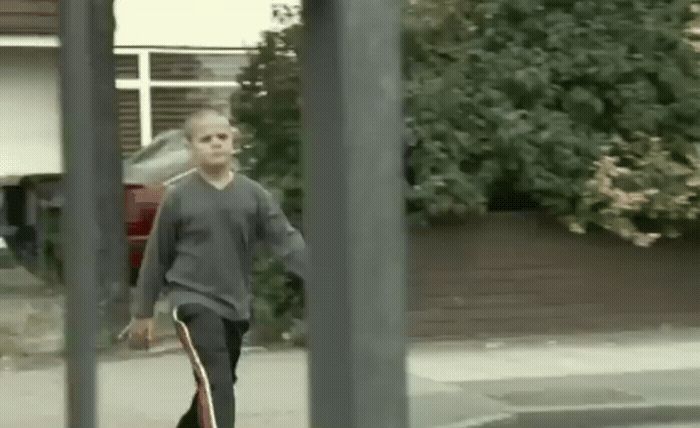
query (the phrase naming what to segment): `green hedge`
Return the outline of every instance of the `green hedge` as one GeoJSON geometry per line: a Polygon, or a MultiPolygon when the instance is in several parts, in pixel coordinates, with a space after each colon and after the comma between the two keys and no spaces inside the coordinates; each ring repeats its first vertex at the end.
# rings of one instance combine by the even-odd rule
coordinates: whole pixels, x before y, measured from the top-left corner
{"type": "MultiPolygon", "coordinates": [[[[422,0],[407,7],[404,22],[405,115],[407,133],[413,142],[409,164],[416,181],[406,198],[411,217],[422,222],[455,220],[491,209],[539,207],[564,220],[573,231],[584,231],[588,225],[599,225],[641,245],[649,245],[658,235],[677,236],[700,207],[698,153],[695,146],[700,140],[700,77],[697,52],[692,48],[686,31],[696,17],[690,0],[653,1],[649,0],[572,1],[544,0],[422,0]],[[611,184],[611,193],[641,193],[643,200],[633,206],[617,206],[594,184],[601,162],[626,152],[619,161],[628,178],[620,177],[611,184]],[[669,191],[678,197],[659,200],[659,194],[669,191]],[[652,140],[656,155],[644,153],[652,140]],[[676,173],[667,173],[670,164],[676,173]]],[[[287,210],[299,225],[303,195],[300,112],[300,25],[294,24],[281,31],[268,31],[240,78],[242,89],[233,102],[233,114],[243,125],[249,140],[242,160],[253,175],[275,191],[287,210]]]]}
{"type": "Polygon", "coordinates": [[[581,232],[589,224],[598,224],[640,244],[649,244],[654,236],[642,232],[676,235],[678,228],[666,231],[667,221],[684,212],[683,218],[694,219],[700,200],[698,196],[698,158],[693,143],[700,142],[700,79],[697,55],[684,34],[692,21],[691,1],[613,0],[607,1],[495,0],[479,1],[418,2],[408,13],[406,36],[406,123],[418,140],[411,160],[418,181],[409,198],[413,210],[423,219],[436,216],[459,217],[469,212],[485,212],[496,195],[523,195],[581,232]],[[636,178],[612,183],[616,191],[644,193],[639,205],[612,210],[599,188],[588,184],[597,177],[597,165],[610,153],[626,153],[620,161],[636,178]],[[687,196],[661,204],[646,195],[671,189],[687,196]],[[670,162],[683,172],[665,174],[670,162]],[[653,137],[656,153],[645,153],[653,137]]]}
{"type": "MultiPolygon", "coordinates": [[[[405,7],[403,34],[405,128],[411,144],[408,166],[415,181],[407,194],[407,212],[418,223],[458,221],[470,215],[496,209],[538,208],[566,222],[572,231],[582,233],[590,226],[602,227],[643,247],[662,236],[677,237],[694,224],[700,209],[700,165],[697,147],[700,139],[700,77],[697,54],[686,31],[697,17],[692,0],[571,0],[418,0],[405,7]]],[[[300,226],[303,192],[301,152],[301,24],[292,24],[280,31],[268,31],[239,78],[241,89],[232,101],[234,117],[239,121],[247,138],[241,161],[250,174],[275,192],[296,225],[300,226]]],[[[274,284],[277,293],[287,293],[274,284]]]]}

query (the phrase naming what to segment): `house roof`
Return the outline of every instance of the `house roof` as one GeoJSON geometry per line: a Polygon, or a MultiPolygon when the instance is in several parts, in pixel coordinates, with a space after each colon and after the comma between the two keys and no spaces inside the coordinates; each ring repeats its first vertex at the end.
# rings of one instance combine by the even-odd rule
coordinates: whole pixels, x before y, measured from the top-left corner
{"type": "Polygon", "coordinates": [[[56,35],[58,32],[58,0],[4,0],[0,2],[0,34],[27,35],[56,35]]]}

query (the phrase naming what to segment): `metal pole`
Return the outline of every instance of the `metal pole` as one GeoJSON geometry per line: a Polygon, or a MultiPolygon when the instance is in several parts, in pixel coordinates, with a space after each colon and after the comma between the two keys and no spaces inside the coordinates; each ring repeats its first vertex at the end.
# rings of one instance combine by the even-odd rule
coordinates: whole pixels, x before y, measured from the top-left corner
{"type": "MultiPolygon", "coordinates": [[[[114,54],[114,26],[113,0],[93,0],[93,19],[91,43],[93,76],[94,120],[95,140],[99,145],[95,161],[99,168],[97,198],[99,206],[104,207],[100,220],[101,239],[98,260],[100,267],[99,295],[98,304],[101,330],[109,336],[101,339],[114,339],[122,328],[129,322],[129,292],[126,279],[127,265],[127,250],[124,218],[121,152],[118,141],[114,54]]],[[[100,344],[109,345],[108,341],[100,344]]]]}
{"type": "Polygon", "coordinates": [[[308,131],[307,176],[310,185],[306,213],[311,269],[309,276],[311,424],[314,428],[404,428],[408,426],[405,363],[406,233],[402,187],[400,56],[400,3],[395,0],[307,0],[304,5],[305,48],[302,54],[305,62],[305,117],[308,131]]]}
{"type": "Polygon", "coordinates": [[[96,369],[97,295],[98,273],[97,254],[100,236],[98,207],[95,199],[98,173],[95,162],[97,146],[95,140],[94,119],[93,74],[91,68],[91,48],[92,2],[83,0],[61,0],[60,5],[61,27],[61,79],[65,181],[66,185],[66,203],[64,213],[64,237],[66,252],[66,276],[68,288],[66,322],[65,326],[67,362],[66,384],[67,398],[66,426],[70,428],[94,428],[96,424],[95,398],[96,390],[96,369]]]}

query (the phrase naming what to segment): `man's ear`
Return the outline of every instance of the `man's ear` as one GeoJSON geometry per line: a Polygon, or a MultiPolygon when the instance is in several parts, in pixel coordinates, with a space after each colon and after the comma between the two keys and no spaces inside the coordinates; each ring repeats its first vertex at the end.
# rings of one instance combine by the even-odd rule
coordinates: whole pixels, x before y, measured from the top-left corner
{"type": "Polygon", "coordinates": [[[243,142],[243,135],[241,131],[237,127],[233,126],[231,126],[232,137],[233,147],[233,154],[237,154],[241,152],[241,146],[243,142]]]}
{"type": "Polygon", "coordinates": [[[239,128],[235,127],[236,126],[231,126],[231,130],[233,137],[234,141],[241,138],[242,137],[242,133],[239,128]]]}

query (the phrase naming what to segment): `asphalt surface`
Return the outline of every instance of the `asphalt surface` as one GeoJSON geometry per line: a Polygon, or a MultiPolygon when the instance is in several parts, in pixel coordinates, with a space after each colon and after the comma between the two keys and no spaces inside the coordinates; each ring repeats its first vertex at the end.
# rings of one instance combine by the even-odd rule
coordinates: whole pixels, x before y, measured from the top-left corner
{"type": "MultiPolygon", "coordinates": [[[[407,359],[411,428],[464,428],[468,427],[535,428],[700,427],[700,337],[696,331],[687,330],[677,334],[627,335],[601,337],[585,336],[509,341],[434,343],[411,345],[407,359]]],[[[99,369],[98,414],[101,428],[171,428],[188,405],[194,386],[188,361],[176,343],[167,342],[149,352],[122,352],[103,356],[99,369]]],[[[237,398],[238,428],[300,428],[309,426],[307,354],[304,350],[268,351],[248,349],[241,361],[237,398]]],[[[22,428],[64,426],[64,366],[59,358],[36,357],[14,360],[0,359],[0,426],[22,428]]]]}

